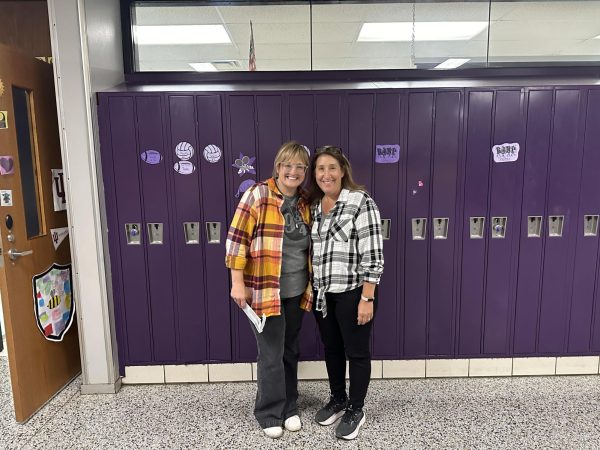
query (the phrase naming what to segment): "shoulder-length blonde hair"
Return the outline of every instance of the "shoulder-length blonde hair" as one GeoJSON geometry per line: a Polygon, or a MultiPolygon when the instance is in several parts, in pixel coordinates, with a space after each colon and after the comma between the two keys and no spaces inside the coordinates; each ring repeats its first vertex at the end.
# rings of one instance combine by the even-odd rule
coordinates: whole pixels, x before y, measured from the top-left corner
{"type": "Polygon", "coordinates": [[[352,169],[350,163],[346,157],[342,152],[341,148],[336,146],[329,145],[327,146],[323,146],[316,150],[311,159],[310,169],[310,178],[311,182],[309,190],[309,200],[312,202],[316,201],[322,198],[324,194],[316,182],[316,177],[315,172],[317,160],[324,155],[330,156],[337,160],[343,172],[342,187],[351,191],[362,191],[367,192],[365,186],[357,184],[354,180],[352,174],[352,169]]]}
{"type": "Polygon", "coordinates": [[[275,157],[272,177],[276,178],[279,167],[280,164],[297,159],[301,161],[304,165],[309,166],[310,161],[307,149],[302,145],[295,141],[290,141],[283,144],[280,148],[278,152],[275,157]]]}

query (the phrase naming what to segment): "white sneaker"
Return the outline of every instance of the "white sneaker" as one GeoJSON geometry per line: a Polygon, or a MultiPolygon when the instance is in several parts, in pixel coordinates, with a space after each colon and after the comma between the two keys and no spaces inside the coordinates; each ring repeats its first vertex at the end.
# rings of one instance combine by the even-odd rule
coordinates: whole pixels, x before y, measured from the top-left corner
{"type": "Polygon", "coordinates": [[[280,438],[283,434],[283,428],[279,426],[274,426],[276,427],[272,427],[264,428],[263,430],[265,434],[269,437],[273,439],[280,438]]]}
{"type": "Polygon", "coordinates": [[[298,431],[302,428],[302,424],[299,416],[298,415],[294,415],[285,420],[284,425],[286,430],[294,432],[298,431]]]}

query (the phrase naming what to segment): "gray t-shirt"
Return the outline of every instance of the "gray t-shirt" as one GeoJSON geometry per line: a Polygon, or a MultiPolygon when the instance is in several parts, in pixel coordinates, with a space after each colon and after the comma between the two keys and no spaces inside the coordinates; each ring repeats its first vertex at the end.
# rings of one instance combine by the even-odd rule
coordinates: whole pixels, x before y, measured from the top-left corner
{"type": "Polygon", "coordinates": [[[280,282],[280,298],[287,298],[294,297],[301,294],[305,291],[308,281],[307,260],[308,262],[308,252],[310,240],[310,231],[308,227],[304,222],[298,208],[298,203],[299,195],[292,197],[288,197],[284,196],[284,202],[281,209],[285,222],[283,241],[283,252],[280,282]]]}

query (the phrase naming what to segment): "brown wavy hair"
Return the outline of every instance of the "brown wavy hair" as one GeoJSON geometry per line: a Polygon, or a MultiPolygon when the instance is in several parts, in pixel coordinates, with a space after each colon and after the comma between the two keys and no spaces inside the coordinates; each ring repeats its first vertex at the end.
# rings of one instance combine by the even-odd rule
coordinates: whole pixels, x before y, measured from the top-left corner
{"type": "Polygon", "coordinates": [[[342,187],[352,191],[362,191],[367,192],[365,186],[357,184],[354,180],[352,174],[352,169],[350,163],[342,151],[340,147],[328,145],[317,149],[312,156],[310,164],[310,176],[309,199],[311,203],[315,202],[321,199],[324,194],[316,182],[316,163],[320,156],[327,155],[333,157],[339,164],[343,172],[342,187]]]}

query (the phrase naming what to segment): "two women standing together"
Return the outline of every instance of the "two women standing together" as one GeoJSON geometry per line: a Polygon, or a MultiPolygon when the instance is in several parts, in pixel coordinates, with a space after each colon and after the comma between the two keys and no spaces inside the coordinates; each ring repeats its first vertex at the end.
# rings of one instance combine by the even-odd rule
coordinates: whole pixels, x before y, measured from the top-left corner
{"type": "Polygon", "coordinates": [[[232,283],[231,296],[241,309],[248,303],[259,316],[268,316],[261,334],[253,326],[258,348],[257,374],[258,388],[254,412],[256,419],[267,436],[274,438],[281,437],[284,428],[289,431],[299,431],[302,426],[297,407],[298,338],[304,311],[314,311],[324,348],[330,388],[330,399],[314,416],[320,425],[331,425],[341,418],[335,433],[338,438],[354,439],[365,421],[364,402],[369,384],[371,367],[370,340],[373,316],[377,307],[377,285],[383,270],[383,247],[379,210],[364,188],[353,181],[350,163],[338,147],[328,146],[318,149],[310,161],[305,147],[295,142],[283,144],[276,156],[272,178],[254,185],[245,192],[235,213],[228,235],[226,249],[226,266],[231,269],[232,283]],[[349,362],[350,387],[347,395],[345,377],[347,358],[349,362]],[[302,189],[308,168],[310,178],[309,193],[302,189]]]}

